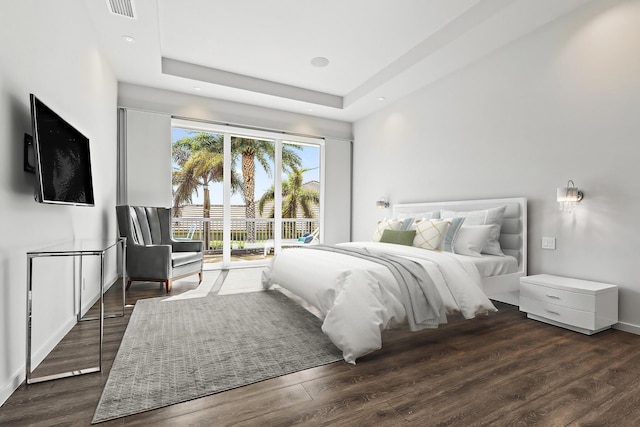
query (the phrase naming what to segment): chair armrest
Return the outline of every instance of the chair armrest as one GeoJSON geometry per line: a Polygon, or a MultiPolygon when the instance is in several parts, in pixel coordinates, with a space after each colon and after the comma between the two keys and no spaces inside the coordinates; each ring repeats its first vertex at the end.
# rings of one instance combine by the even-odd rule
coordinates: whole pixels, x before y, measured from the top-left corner
{"type": "Polygon", "coordinates": [[[166,279],[170,278],[171,266],[171,257],[172,249],[170,245],[155,245],[145,246],[136,244],[132,245],[127,244],[127,270],[128,276],[136,278],[159,279],[166,279]]]}
{"type": "Polygon", "coordinates": [[[203,252],[203,242],[198,240],[192,240],[190,241],[172,241],[171,244],[174,252],[203,252]]]}

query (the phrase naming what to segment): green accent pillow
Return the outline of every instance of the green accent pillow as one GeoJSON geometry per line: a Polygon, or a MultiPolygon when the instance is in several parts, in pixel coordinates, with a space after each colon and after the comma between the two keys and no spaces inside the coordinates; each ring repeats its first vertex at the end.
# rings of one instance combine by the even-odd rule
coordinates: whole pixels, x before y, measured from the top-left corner
{"type": "Polygon", "coordinates": [[[381,237],[380,242],[386,243],[390,243],[403,245],[412,246],[416,232],[415,230],[397,230],[385,229],[381,237]]]}

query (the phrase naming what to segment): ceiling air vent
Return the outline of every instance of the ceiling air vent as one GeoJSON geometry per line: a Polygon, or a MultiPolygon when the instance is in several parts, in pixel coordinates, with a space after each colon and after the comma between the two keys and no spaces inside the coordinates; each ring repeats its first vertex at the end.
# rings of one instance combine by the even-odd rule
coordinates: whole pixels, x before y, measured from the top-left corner
{"type": "Polygon", "coordinates": [[[131,0],[106,0],[109,8],[110,12],[114,14],[131,18],[135,18],[134,13],[134,8],[131,0]]]}

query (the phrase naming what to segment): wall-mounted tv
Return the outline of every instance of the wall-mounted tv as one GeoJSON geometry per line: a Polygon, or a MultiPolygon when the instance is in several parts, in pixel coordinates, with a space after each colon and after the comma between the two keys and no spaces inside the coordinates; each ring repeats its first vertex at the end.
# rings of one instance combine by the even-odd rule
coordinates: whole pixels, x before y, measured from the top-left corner
{"type": "Polygon", "coordinates": [[[91,167],[89,139],[63,119],[31,93],[30,100],[35,164],[36,184],[35,199],[41,203],[46,203],[89,206],[94,206],[94,198],[91,167]]]}

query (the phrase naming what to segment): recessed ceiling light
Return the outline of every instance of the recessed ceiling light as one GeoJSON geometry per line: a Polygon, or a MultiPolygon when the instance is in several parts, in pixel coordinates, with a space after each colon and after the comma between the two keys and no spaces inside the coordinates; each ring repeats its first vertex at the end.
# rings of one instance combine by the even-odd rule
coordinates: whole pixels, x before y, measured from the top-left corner
{"type": "Polygon", "coordinates": [[[133,43],[135,42],[135,38],[131,36],[125,35],[123,35],[122,38],[128,43],[133,43]]]}
{"type": "Polygon", "coordinates": [[[192,88],[196,91],[200,91],[202,89],[199,87],[195,86],[192,88]]]}
{"type": "Polygon", "coordinates": [[[378,97],[377,100],[380,101],[384,101],[385,99],[385,97],[378,97]]]}
{"type": "Polygon", "coordinates": [[[320,68],[325,67],[329,64],[329,60],[327,58],[323,57],[313,57],[310,62],[312,66],[318,67],[320,68]]]}

